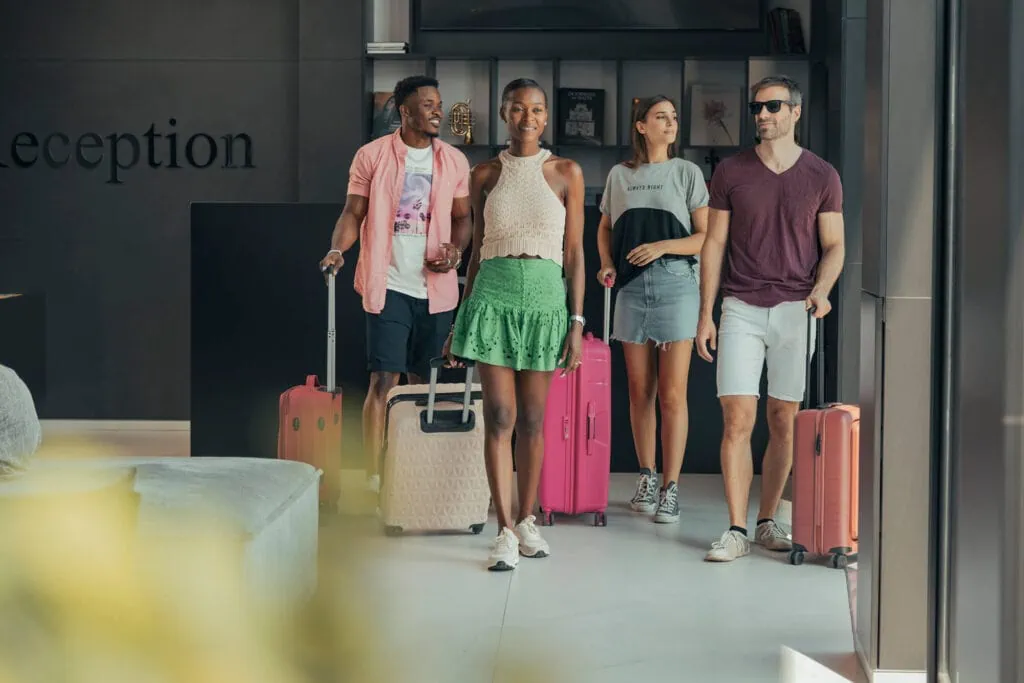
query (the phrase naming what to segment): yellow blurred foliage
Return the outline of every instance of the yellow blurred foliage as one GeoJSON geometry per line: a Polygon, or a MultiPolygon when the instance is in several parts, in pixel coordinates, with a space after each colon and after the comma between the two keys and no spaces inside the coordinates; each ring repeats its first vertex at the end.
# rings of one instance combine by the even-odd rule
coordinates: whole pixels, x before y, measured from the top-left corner
{"type": "MultiPolygon", "coordinates": [[[[202,524],[168,515],[160,524],[165,533],[150,537],[137,532],[139,504],[132,468],[75,469],[72,477],[57,467],[40,474],[32,472],[0,477],[0,683],[384,683],[432,680],[416,667],[420,653],[397,650],[389,641],[380,617],[382,595],[369,591],[361,579],[381,557],[381,540],[371,510],[321,520],[317,593],[300,605],[281,605],[252,593],[243,576],[240,534],[225,521],[230,517],[203,509],[202,524]]],[[[498,681],[566,681],[551,668],[532,654],[530,667],[518,668],[516,661],[498,662],[498,681]]],[[[101,454],[86,442],[62,451],[64,457],[92,457],[101,454]]],[[[368,503],[362,487],[342,492],[343,499],[368,503]]],[[[422,624],[428,643],[433,625],[422,624]]]]}

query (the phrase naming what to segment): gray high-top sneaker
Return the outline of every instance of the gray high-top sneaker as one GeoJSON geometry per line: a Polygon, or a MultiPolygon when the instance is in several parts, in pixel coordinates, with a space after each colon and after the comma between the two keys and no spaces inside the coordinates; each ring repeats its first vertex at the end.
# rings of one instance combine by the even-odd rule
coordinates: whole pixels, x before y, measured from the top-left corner
{"type": "Polygon", "coordinates": [[[658,498],[658,482],[657,475],[649,469],[643,467],[637,480],[636,489],[635,493],[630,502],[631,509],[637,512],[649,513],[654,511],[657,506],[658,498]]]}
{"type": "Polygon", "coordinates": [[[678,523],[680,514],[678,499],[678,488],[676,482],[671,482],[660,490],[657,508],[652,521],[658,523],[678,523]]]}

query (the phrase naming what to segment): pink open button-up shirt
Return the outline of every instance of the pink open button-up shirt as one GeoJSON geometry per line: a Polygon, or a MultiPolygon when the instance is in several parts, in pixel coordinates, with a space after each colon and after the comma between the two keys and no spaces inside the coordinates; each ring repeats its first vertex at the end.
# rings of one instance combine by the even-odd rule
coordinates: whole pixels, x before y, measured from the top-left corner
{"type": "MultiPolygon", "coordinates": [[[[395,218],[404,184],[406,148],[399,131],[364,144],[356,153],[349,171],[348,193],[368,197],[367,213],[360,231],[360,250],[354,276],[354,288],[362,296],[364,311],[377,315],[384,307],[387,288],[387,276],[390,263],[395,218]]],[[[440,244],[451,241],[451,212],[453,199],[467,197],[469,193],[469,164],[464,154],[453,146],[435,137],[432,142],[434,155],[430,200],[430,218],[427,228],[427,258],[440,254],[440,244]]],[[[426,270],[429,312],[436,313],[453,310],[459,302],[457,274],[454,270],[442,274],[426,270]]]]}

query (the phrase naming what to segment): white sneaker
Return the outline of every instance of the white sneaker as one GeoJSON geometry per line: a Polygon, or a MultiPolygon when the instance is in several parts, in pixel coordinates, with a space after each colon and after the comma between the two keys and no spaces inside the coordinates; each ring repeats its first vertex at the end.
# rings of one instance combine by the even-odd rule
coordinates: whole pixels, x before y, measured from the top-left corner
{"type": "Polygon", "coordinates": [[[791,535],[787,533],[777,524],[772,520],[769,520],[757,525],[755,532],[755,542],[772,551],[788,551],[792,549],[791,535]]]}
{"type": "Polygon", "coordinates": [[[492,551],[489,558],[488,569],[492,571],[508,571],[513,569],[518,565],[520,545],[519,540],[514,532],[507,527],[502,529],[495,539],[492,551]]]}
{"type": "Polygon", "coordinates": [[[750,553],[750,543],[746,536],[737,531],[730,529],[723,534],[718,541],[715,541],[705,557],[705,561],[714,562],[729,562],[746,555],[750,553]]]}
{"type": "Polygon", "coordinates": [[[541,558],[549,556],[550,552],[548,544],[543,538],[539,532],[535,524],[535,517],[532,514],[516,525],[515,532],[519,539],[519,552],[524,556],[534,558],[541,558]]]}

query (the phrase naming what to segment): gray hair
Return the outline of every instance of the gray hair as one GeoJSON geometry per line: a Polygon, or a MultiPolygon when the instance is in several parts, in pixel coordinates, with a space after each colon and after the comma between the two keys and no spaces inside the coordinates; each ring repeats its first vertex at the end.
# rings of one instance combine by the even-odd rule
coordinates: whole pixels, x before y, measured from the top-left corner
{"type": "Polygon", "coordinates": [[[790,93],[789,101],[792,106],[802,106],[802,92],[799,85],[796,80],[784,75],[765,77],[751,86],[750,91],[750,96],[752,101],[760,91],[766,88],[773,87],[785,87],[790,93]]]}

